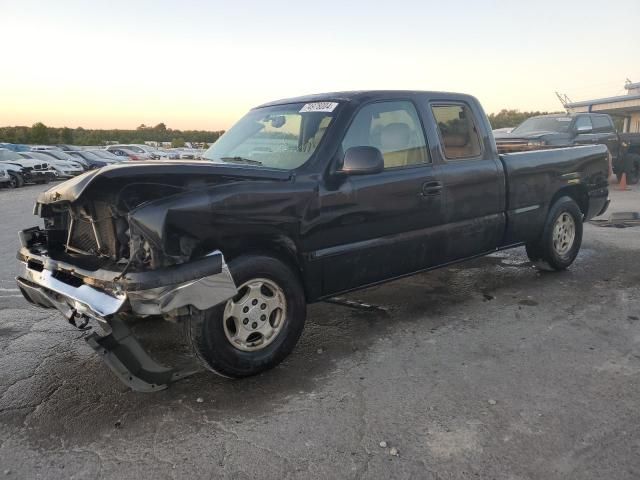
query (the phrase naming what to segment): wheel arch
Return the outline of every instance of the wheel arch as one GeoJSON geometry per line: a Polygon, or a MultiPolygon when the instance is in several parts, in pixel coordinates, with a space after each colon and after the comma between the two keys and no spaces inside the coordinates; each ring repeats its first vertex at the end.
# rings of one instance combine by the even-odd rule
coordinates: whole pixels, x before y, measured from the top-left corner
{"type": "Polygon", "coordinates": [[[243,255],[263,255],[273,257],[281,261],[289,267],[298,277],[305,292],[307,291],[301,254],[298,246],[292,238],[284,234],[273,234],[269,235],[258,235],[252,236],[221,245],[220,249],[228,261],[243,255]]]}
{"type": "Polygon", "coordinates": [[[586,186],[582,185],[571,185],[563,187],[555,193],[548,205],[547,214],[558,200],[563,197],[568,197],[575,201],[582,213],[584,217],[587,217],[589,210],[589,198],[586,186]]]}

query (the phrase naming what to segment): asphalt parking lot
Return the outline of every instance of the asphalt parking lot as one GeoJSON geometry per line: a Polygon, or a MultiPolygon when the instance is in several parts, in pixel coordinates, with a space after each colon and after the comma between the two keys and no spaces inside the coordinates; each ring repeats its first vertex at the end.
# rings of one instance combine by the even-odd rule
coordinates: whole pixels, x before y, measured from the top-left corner
{"type": "MultiPolygon", "coordinates": [[[[571,270],[557,274],[539,273],[530,265],[522,248],[352,294],[349,298],[380,306],[371,311],[324,303],[312,306],[301,344],[279,368],[254,378],[234,382],[202,372],[159,393],[143,394],[127,391],[81,339],[82,335],[55,313],[27,305],[15,288],[17,231],[38,221],[30,213],[40,187],[30,186],[19,190],[1,191],[0,279],[0,478],[234,478],[349,478],[638,479],[640,473],[640,226],[619,229],[586,224],[582,251],[571,270]]],[[[612,211],[640,211],[640,188],[625,192],[612,191],[612,211]]],[[[170,327],[163,326],[153,340],[159,353],[168,350],[174,337],[170,327]]]]}

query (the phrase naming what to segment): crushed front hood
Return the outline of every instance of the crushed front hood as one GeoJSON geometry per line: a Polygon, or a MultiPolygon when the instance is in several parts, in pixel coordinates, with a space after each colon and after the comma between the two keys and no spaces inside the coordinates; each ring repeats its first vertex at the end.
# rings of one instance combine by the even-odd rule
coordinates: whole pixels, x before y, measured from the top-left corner
{"type": "Polygon", "coordinates": [[[51,204],[65,202],[74,202],[91,186],[101,181],[114,181],[121,182],[137,181],[149,179],[161,180],[166,183],[179,183],[195,180],[206,182],[215,178],[225,178],[267,180],[289,180],[293,174],[289,171],[246,165],[222,164],[204,161],[165,161],[124,162],[89,171],[55,186],[39,195],[38,204],[51,204]]]}

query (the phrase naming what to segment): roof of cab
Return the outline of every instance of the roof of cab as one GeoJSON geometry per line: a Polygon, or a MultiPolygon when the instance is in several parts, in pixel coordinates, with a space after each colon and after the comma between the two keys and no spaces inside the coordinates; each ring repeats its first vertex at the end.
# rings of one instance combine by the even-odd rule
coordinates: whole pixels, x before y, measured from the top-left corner
{"type": "Polygon", "coordinates": [[[358,91],[354,91],[332,92],[307,95],[277,100],[265,103],[254,108],[259,108],[286,104],[320,102],[326,101],[347,102],[369,100],[380,98],[405,98],[420,95],[425,95],[433,97],[440,96],[453,99],[472,98],[470,95],[448,92],[425,91],[407,90],[362,90],[358,91]]]}

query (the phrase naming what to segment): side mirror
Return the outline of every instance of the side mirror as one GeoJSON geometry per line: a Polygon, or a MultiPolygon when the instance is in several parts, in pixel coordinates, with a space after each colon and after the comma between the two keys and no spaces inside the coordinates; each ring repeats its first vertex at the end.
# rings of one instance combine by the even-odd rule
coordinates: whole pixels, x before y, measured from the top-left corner
{"type": "Polygon", "coordinates": [[[359,175],[374,174],[382,172],[384,168],[384,159],[380,150],[374,147],[368,146],[358,146],[349,148],[345,153],[342,167],[338,172],[348,175],[359,175]]]}
{"type": "Polygon", "coordinates": [[[590,126],[584,125],[586,126],[581,126],[576,128],[576,133],[579,134],[588,134],[592,132],[592,127],[590,126]]]}

